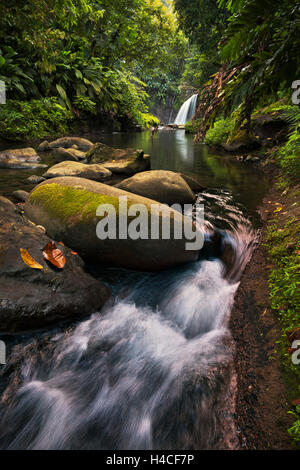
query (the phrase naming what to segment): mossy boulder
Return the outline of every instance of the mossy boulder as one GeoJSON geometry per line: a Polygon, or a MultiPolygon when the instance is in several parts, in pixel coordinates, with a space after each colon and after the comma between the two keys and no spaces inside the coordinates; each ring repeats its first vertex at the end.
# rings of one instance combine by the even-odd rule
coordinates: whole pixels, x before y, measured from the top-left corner
{"type": "Polygon", "coordinates": [[[17,332],[47,327],[49,325],[70,319],[79,318],[99,310],[110,296],[110,290],[100,281],[95,279],[85,271],[84,264],[80,256],[73,253],[66,247],[58,245],[67,260],[64,269],[59,270],[43,259],[42,250],[50,240],[41,229],[22,217],[14,204],[4,197],[0,197],[0,218],[2,222],[0,226],[0,333],[17,332]],[[45,270],[33,269],[23,262],[20,252],[20,248],[26,249],[29,253],[45,270]]]}
{"type": "Polygon", "coordinates": [[[223,142],[222,146],[225,150],[229,152],[246,151],[252,150],[259,147],[260,143],[256,136],[252,133],[247,134],[246,130],[241,130],[233,136],[229,137],[225,144],[223,142]]]}
{"type": "Polygon", "coordinates": [[[176,239],[174,235],[174,228],[182,227],[185,220],[182,214],[162,204],[164,212],[159,214],[160,228],[163,222],[171,219],[171,239],[164,239],[160,229],[157,240],[149,236],[145,239],[134,239],[130,237],[120,238],[118,228],[123,218],[128,216],[126,227],[135,219],[137,215],[128,214],[128,210],[119,206],[120,196],[127,197],[128,209],[134,204],[142,204],[146,209],[146,216],[150,226],[151,216],[151,206],[159,204],[157,202],[104,184],[81,178],[64,177],[66,178],[56,178],[42,183],[33,190],[25,204],[25,215],[34,222],[45,227],[48,235],[55,239],[61,240],[68,246],[74,249],[85,259],[96,263],[148,271],[164,269],[183,263],[197,260],[199,256],[199,251],[193,250],[186,250],[186,238],[176,239]],[[104,204],[109,204],[113,206],[117,217],[117,227],[115,240],[111,238],[99,239],[96,232],[98,223],[104,218],[96,215],[98,207],[104,204]]]}
{"type": "Polygon", "coordinates": [[[96,181],[103,181],[111,176],[111,172],[99,164],[95,164],[89,165],[82,163],[69,161],[65,161],[57,164],[50,168],[47,172],[43,174],[43,177],[47,179],[68,176],[73,177],[77,177],[89,179],[96,181]]]}
{"type": "Polygon", "coordinates": [[[160,170],[154,170],[139,173],[129,178],[124,180],[115,187],[167,204],[171,205],[175,203],[186,204],[193,204],[195,201],[195,195],[184,179],[182,178],[180,174],[170,171],[160,170]]]}

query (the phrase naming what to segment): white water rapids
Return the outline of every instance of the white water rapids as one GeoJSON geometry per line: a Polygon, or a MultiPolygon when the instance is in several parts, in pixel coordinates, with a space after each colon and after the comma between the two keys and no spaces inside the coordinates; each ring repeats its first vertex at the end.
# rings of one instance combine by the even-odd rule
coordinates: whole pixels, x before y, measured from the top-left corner
{"type": "MultiPolygon", "coordinates": [[[[20,383],[8,404],[3,402],[0,429],[0,446],[4,449],[202,449],[238,448],[234,422],[235,377],[232,358],[233,346],[227,326],[231,308],[241,272],[251,253],[256,239],[256,233],[239,208],[233,205],[229,192],[203,194],[206,204],[207,226],[214,225],[219,217],[234,248],[234,261],[226,277],[223,263],[217,259],[208,259],[170,271],[157,274],[134,274],[130,281],[119,286],[119,295],[100,313],[96,313],[69,332],[53,333],[51,340],[51,355],[38,361],[28,356],[21,359],[20,383]]],[[[126,270],[120,273],[126,279],[126,270]]]]}

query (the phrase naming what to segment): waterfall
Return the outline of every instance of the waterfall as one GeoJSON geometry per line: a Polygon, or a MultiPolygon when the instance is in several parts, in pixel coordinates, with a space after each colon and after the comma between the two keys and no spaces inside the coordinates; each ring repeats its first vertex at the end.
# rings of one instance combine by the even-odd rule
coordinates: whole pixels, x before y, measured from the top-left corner
{"type": "Polygon", "coordinates": [[[185,124],[188,120],[192,119],[195,114],[196,110],[198,95],[199,94],[195,94],[189,98],[181,107],[179,111],[175,120],[175,124],[180,125],[181,125],[185,124]]]}

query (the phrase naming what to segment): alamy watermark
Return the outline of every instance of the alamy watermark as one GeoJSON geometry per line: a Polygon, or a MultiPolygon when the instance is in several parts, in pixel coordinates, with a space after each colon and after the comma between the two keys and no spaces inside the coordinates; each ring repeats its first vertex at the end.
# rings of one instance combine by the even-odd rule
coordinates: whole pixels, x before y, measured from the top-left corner
{"type": "Polygon", "coordinates": [[[300,103],[300,80],[295,80],[292,84],[292,89],[294,89],[295,90],[292,95],[292,103],[295,105],[299,105],[300,103]]]}
{"type": "Polygon", "coordinates": [[[292,350],[294,351],[292,354],[292,363],[295,365],[299,365],[300,363],[300,340],[294,340],[292,344],[292,350]]]}
{"type": "Polygon", "coordinates": [[[6,104],[6,89],[5,82],[1,80],[0,81],[0,105],[2,104],[6,104]]]}
{"type": "Polygon", "coordinates": [[[100,240],[104,240],[108,239],[113,240],[128,240],[126,239],[136,240],[140,239],[145,240],[185,240],[185,247],[186,251],[201,250],[204,244],[204,204],[186,204],[182,207],[179,203],[171,206],[157,203],[158,204],[145,205],[141,203],[129,205],[127,196],[120,196],[118,205],[110,204],[102,204],[98,206],[96,213],[97,217],[103,218],[98,222],[96,229],[97,236],[100,240]]]}
{"type": "Polygon", "coordinates": [[[4,341],[0,340],[0,365],[5,365],[6,363],[6,345],[4,341]]]}

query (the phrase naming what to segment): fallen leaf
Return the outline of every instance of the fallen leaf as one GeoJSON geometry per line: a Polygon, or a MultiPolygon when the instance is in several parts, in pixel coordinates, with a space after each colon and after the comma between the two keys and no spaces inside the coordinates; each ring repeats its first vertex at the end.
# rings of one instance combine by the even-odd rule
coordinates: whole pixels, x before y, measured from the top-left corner
{"type": "Polygon", "coordinates": [[[44,258],[56,267],[60,269],[64,268],[66,261],[65,257],[64,257],[62,251],[57,248],[56,244],[52,241],[51,241],[44,247],[43,251],[43,254],[44,258]]]}
{"type": "Polygon", "coordinates": [[[35,269],[39,269],[43,270],[44,268],[30,255],[26,249],[20,248],[21,256],[25,264],[29,266],[30,268],[35,269]]]}
{"type": "Polygon", "coordinates": [[[300,405],[300,398],[297,399],[292,402],[292,404],[296,406],[300,405]]]}
{"type": "Polygon", "coordinates": [[[279,207],[272,212],[276,213],[282,211],[283,207],[279,207]]]}

